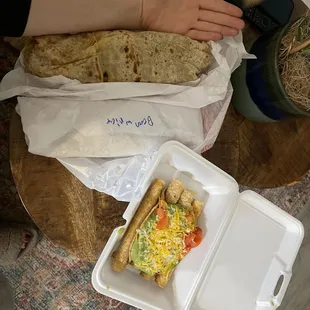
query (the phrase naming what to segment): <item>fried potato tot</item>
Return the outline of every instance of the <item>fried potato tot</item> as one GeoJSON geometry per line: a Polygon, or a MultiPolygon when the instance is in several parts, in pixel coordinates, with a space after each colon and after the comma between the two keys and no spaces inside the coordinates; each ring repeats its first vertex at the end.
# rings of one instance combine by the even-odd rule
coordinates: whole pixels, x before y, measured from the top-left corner
{"type": "Polygon", "coordinates": [[[158,286],[162,288],[165,288],[167,285],[171,277],[174,270],[173,268],[171,271],[170,269],[170,271],[166,273],[162,273],[155,276],[155,281],[158,286]]]}
{"type": "Polygon", "coordinates": [[[140,272],[140,276],[141,276],[146,280],[150,281],[154,279],[154,276],[148,274],[143,272],[140,272]]]}
{"type": "Polygon", "coordinates": [[[205,204],[203,201],[200,201],[195,199],[192,203],[193,212],[194,212],[196,218],[197,218],[201,215],[203,208],[205,204]]]}
{"type": "Polygon", "coordinates": [[[179,204],[184,207],[188,209],[191,209],[192,205],[193,200],[194,202],[194,197],[193,192],[188,190],[184,190],[181,195],[179,200],[178,203],[179,204]]]}
{"type": "Polygon", "coordinates": [[[184,189],[184,184],[181,182],[177,180],[173,180],[168,186],[166,192],[166,199],[167,203],[174,204],[176,204],[180,198],[181,195],[184,189]]]}

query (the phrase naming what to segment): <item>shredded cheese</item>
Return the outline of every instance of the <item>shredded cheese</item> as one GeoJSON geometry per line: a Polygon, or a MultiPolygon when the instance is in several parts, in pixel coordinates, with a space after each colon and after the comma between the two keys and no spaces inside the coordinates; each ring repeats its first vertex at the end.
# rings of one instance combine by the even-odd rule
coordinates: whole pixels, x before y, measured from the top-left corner
{"type": "Polygon", "coordinates": [[[193,223],[188,223],[186,217],[188,215],[187,210],[180,206],[174,205],[169,205],[167,209],[169,221],[169,228],[160,230],[156,229],[156,225],[159,217],[156,217],[156,221],[152,221],[152,226],[150,227],[150,222],[146,222],[144,226],[139,230],[137,240],[140,244],[139,247],[144,249],[143,254],[143,259],[135,262],[136,267],[151,275],[166,272],[175,267],[179,262],[186,255],[185,250],[184,237],[186,233],[195,230],[197,224],[193,223]]]}

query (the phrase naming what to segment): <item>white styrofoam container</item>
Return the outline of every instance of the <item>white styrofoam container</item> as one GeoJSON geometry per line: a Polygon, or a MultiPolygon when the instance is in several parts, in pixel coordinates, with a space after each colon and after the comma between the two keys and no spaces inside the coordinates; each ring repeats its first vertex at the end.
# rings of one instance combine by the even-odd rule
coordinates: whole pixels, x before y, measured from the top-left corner
{"type": "Polygon", "coordinates": [[[261,196],[251,191],[247,191],[240,194],[237,182],[230,176],[200,156],[178,142],[168,142],[161,147],[155,159],[152,167],[145,176],[141,191],[143,195],[130,203],[124,215],[125,225],[114,230],[95,267],[92,276],[92,284],[99,293],[145,310],[188,310],[266,310],[275,309],[280,305],[290,280],[292,267],[301,244],[304,233],[302,224],[297,220],[261,196]],[[114,272],[111,268],[111,255],[118,245],[144,194],[154,178],[164,179],[167,183],[175,178],[183,182],[187,188],[196,192],[196,198],[207,202],[197,225],[202,228],[204,237],[200,246],[192,250],[177,267],[171,280],[165,289],[158,288],[153,281],[147,281],[138,275],[138,271],[129,266],[121,273],[114,272]],[[274,294],[275,288],[280,278],[283,282],[278,293],[274,294]]]}

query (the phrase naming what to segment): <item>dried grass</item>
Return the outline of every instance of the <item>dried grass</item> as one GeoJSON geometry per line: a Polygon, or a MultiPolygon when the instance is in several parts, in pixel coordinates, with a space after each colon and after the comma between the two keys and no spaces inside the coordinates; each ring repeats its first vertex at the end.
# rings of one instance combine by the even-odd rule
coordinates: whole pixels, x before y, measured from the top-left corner
{"type": "Polygon", "coordinates": [[[310,55],[305,55],[305,49],[310,50],[310,46],[306,44],[306,47],[300,50],[297,50],[308,41],[310,37],[310,15],[308,10],[308,13],[291,26],[289,30],[282,40],[281,44],[279,66],[282,82],[287,93],[293,102],[298,106],[306,111],[310,111],[310,55]]]}

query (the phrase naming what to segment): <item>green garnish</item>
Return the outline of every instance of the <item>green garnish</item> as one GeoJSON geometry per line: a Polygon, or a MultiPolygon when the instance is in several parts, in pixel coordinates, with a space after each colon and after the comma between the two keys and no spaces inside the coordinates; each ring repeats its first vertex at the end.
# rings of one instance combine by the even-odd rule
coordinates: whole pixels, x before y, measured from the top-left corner
{"type": "Polygon", "coordinates": [[[121,235],[125,232],[125,228],[123,227],[122,229],[121,227],[118,231],[118,235],[121,235]]]}

